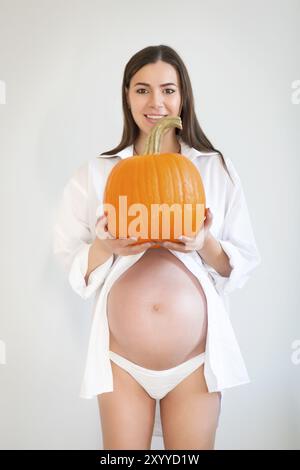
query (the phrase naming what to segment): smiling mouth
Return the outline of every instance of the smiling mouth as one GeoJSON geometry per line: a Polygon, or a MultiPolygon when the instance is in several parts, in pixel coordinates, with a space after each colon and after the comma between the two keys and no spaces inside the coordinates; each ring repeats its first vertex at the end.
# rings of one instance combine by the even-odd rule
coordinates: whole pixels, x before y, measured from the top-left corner
{"type": "Polygon", "coordinates": [[[167,115],[162,115],[155,117],[148,117],[148,115],[144,115],[147,120],[151,122],[156,122],[165,117],[167,117],[167,115]]]}

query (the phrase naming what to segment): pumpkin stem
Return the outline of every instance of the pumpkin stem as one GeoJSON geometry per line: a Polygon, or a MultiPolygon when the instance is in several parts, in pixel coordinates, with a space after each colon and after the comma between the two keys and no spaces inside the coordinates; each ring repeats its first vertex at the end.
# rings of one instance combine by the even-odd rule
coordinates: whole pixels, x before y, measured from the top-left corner
{"type": "Polygon", "coordinates": [[[161,118],[151,131],[146,140],[145,146],[144,150],[143,155],[154,154],[159,154],[160,152],[161,142],[162,138],[165,133],[169,128],[176,127],[182,130],[182,124],[180,116],[171,117],[167,116],[168,117],[161,118]]]}

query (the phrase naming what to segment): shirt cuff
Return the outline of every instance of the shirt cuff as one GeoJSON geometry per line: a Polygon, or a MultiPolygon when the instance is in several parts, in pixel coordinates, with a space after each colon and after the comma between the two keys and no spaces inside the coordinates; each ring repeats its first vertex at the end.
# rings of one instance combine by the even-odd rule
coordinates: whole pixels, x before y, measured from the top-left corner
{"type": "Polygon", "coordinates": [[[114,259],[113,255],[109,258],[101,265],[91,272],[88,279],[88,283],[86,286],[85,276],[87,271],[88,265],[88,260],[89,250],[92,244],[93,243],[84,243],[80,248],[74,258],[70,269],[69,276],[69,281],[72,289],[84,299],[89,298],[103,283],[113,263],[114,259]]]}
{"type": "Polygon", "coordinates": [[[215,269],[203,262],[210,276],[213,281],[215,288],[219,294],[227,294],[233,291],[237,288],[241,288],[246,282],[250,276],[246,274],[248,264],[244,257],[243,257],[238,249],[232,243],[228,241],[218,240],[224,251],[227,255],[229,259],[229,263],[232,269],[229,277],[224,277],[219,274],[215,269]]]}

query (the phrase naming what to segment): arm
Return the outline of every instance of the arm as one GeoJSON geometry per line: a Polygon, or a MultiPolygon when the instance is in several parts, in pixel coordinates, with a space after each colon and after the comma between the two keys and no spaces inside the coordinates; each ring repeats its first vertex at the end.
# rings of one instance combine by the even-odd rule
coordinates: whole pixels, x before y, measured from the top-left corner
{"type": "Polygon", "coordinates": [[[207,242],[198,253],[201,258],[203,264],[213,280],[216,289],[220,294],[233,292],[236,288],[241,288],[249,278],[253,270],[260,264],[261,260],[256,244],[253,232],[249,213],[241,181],[230,159],[225,159],[230,172],[233,177],[235,184],[228,183],[226,191],[226,207],[222,229],[218,237],[209,236],[207,242]]]}
{"type": "Polygon", "coordinates": [[[225,251],[223,250],[222,246],[216,238],[209,232],[208,233],[203,246],[200,250],[197,250],[197,252],[202,259],[206,264],[211,266],[220,276],[225,277],[229,277],[232,270],[232,268],[229,262],[229,258],[225,251]]]}
{"type": "Polygon", "coordinates": [[[85,281],[87,286],[88,284],[88,280],[90,275],[96,268],[100,266],[104,263],[111,257],[111,253],[107,251],[103,245],[103,244],[100,239],[96,237],[96,238],[93,242],[89,250],[88,263],[87,271],[85,277],[85,281]]]}
{"type": "Polygon", "coordinates": [[[89,224],[88,177],[88,164],[85,164],[76,171],[64,188],[62,196],[56,213],[53,234],[53,251],[64,271],[68,276],[68,280],[73,290],[84,299],[89,298],[103,283],[114,261],[114,256],[110,255],[99,248],[101,241],[93,240],[89,224]]]}

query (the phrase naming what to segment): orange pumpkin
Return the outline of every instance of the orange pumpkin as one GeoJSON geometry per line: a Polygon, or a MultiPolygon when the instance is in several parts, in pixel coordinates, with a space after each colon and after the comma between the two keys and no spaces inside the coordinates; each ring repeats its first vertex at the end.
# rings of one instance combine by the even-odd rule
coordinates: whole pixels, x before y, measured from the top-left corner
{"type": "Polygon", "coordinates": [[[165,131],[172,127],[182,128],[180,117],[164,117],[153,128],[147,139],[143,155],[135,155],[119,161],[110,172],[105,187],[103,200],[104,210],[107,214],[108,222],[108,230],[117,238],[130,237],[134,236],[138,238],[136,245],[151,240],[160,241],[165,240],[176,241],[180,235],[195,236],[203,223],[205,210],[205,192],[200,174],[196,166],[185,156],[178,153],[160,153],[160,142],[165,131]]]}

